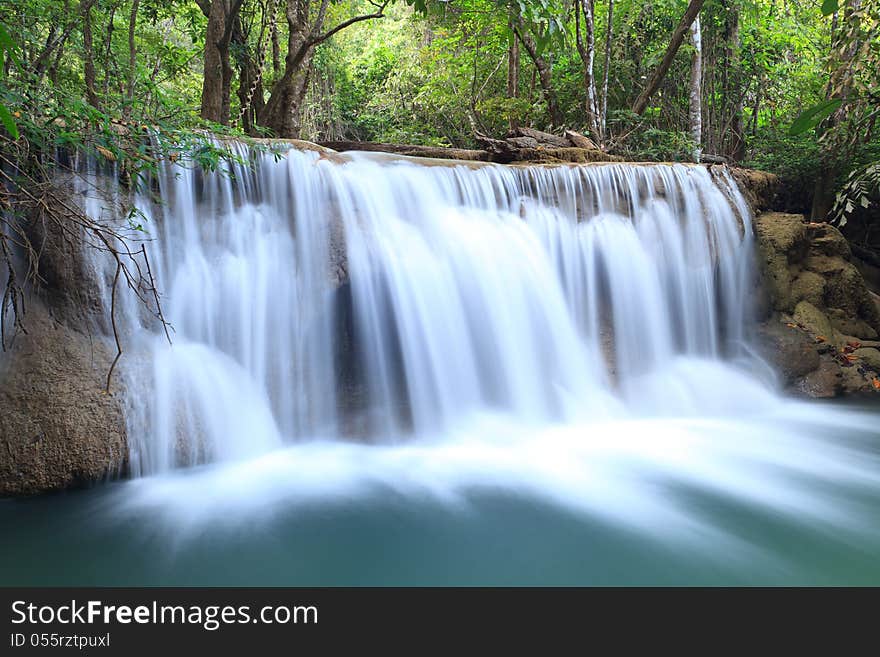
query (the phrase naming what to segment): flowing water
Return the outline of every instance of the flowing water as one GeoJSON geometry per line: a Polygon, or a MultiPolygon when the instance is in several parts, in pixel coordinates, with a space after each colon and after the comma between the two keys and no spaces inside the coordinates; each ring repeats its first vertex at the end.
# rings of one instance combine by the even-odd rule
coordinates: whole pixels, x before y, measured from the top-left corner
{"type": "MultiPolygon", "coordinates": [[[[611,165],[544,167],[456,166],[366,154],[250,153],[242,147],[224,175],[168,162],[154,183],[162,202],[141,198],[139,204],[171,341],[131,294],[120,302],[120,320],[127,346],[123,369],[133,480],[87,493],[0,505],[0,512],[18,525],[0,571],[3,582],[283,584],[880,583],[880,443],[876,410],[794,402],[777,394],[773,373],[752,351],[750,302],[755,292],[751,216],[729,176],[683,165],[611,165]],[[59,536],[66,540],[66,562],[55,562],[59,536]],[[40,554],[40,570],[20,565],[40,554]]],[[[94,262],[101,279],[113,279],[106,263],[94,262]]],[[[98,213],[102,201],[86,196],[87,210],[98,213]]]]}

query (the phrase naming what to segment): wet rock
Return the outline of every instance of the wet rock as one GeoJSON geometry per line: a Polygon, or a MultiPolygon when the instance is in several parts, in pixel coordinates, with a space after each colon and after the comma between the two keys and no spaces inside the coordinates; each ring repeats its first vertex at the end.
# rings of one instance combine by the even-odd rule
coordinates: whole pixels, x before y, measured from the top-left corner
{"type": "Polygon", "coordinates": [[[877,331],[869,324],[864,320],[853,316],[840,309],[833,308],[828,310],[828,316],[834,328],[843,335],[850,336],[857,339],[873,339],[878,337],[877,331]]]}
{"type": "Polygon", "coordinates": [[[843,391],[843,375],[841,369],[832,360],[822,360],[818,368],[797,381],[794,387],[795,390],[811,398],[832,398],[837,396],[843,391]]]}
{"type": "Polygon", "coordinates": [[[774,206],[774,202],[780,187],[780,179],[774,174],[758,170],[735,167],[730,167],[729,171],[755,214],[774,206]]]}
{"type": "Polygon", "coordinates": [[[781,376],[786,386],[793,384],[803,377],[817,369],[820,363],[820,358],[816,342],[807,332],[798,328],[791,328],[778,319],[759,327],[758,333],[758,343],[761,354],[774,368],[781,376]]]}
{"type": "Polygon", "coordinates": [[[796,301],[792,296],[793,265],[800,262],[807,254],[809,246],[806,229],[801,216],[781,213],[767,213],[758,217],[755,222],[755,229],[758,251],[758,262],[764,288],[767,292],[772,308],[785,312],[793,312],[796,301]]]}
{"type": "MultiPolygon", "coordinates": [[[[106,394],[104,390],[106,375],[115,353],[105,338],[76,331],[52,318],[40,302],[32,300],[27,317],[27,333],[17,336],[13,346],[0,363],[0,496],[23,495],[80,486],[125,473],[129,456],[119,393],[106,394]]],[[[119,385],[117,376],[112,383],[119,385]]]]}
{"type": "Polygon", "coordinates": [[[850,260],[853,252],[840,231],[826,224],[806,223],[800,215],[769,213],[756,217],[755,225],[760,281],[757,305],[764,322],[758,333],[764,337],[764,355],[776,367],[791,390],[798,394],[813,397],[829,397],[841,394],[877,392],[873,384],[875,356],[873,346],[863,341],[876,339],[880,330],[880,315],[877,304],[860,272],[850,260]],[[865,358],[860,358],[853,352],[858,346],[867,349],[865,358]],[[790,329],[791,334],[779,328],[780,324],[790,329]]]}
{"type": "Polygon", "coordinates": [[[768,250],[785,256],[789,262],[800,262],[810,248],[805,224],[802,215],[779,213],[766,213],[756,219],[755,227],[759,240],[760,245],[765,246],[768,250]]]}
{"type": "Polygon", "coordinates": [[[856,357],[866,365],[876,372],[880,374],[880,349],[867,347],[864,347],[853,350],[852,355],[856,357]]]}
{"type": "Polygon", "coordinates": [[[804,301],[808,302],[814,306],[820,306],[824,304],[825,286],[825,279],[817,273],[809,271],[802,271],[792,282],[790,288],[792,300],[796,303],[800,301],[804,301]]]}
{"type": "Polygon", "coordinates": [[[834,331],[830,321],[824,313],[807,301],[801,301],[796,306],[793,318],[794,322],[802,325],[815,336],[820,336],[827,341],[834,331]]]}

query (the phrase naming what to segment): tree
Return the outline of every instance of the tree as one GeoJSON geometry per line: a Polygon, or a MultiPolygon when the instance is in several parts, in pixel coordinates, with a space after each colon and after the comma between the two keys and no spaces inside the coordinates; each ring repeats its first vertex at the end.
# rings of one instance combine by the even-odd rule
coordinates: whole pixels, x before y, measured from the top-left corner
{"type": "Polygon", "coordinates": [[[300,137],[302,106],[309,80],[309,71],[315,48],[343,30],[359,22],[383,18],[389,0],[369,3],[376,9],[372,13],[353,16],[328,29],[324,26],[331,0],[321,0],[315,12],[310,0],[287,0],[286,17],[288,28],[288,48],[283,74],[272,87],[270,97],[259,117],[259,123],[268,128],[277,136],[295,138],[300,137]]]}
{"type": "Polygon", "coordinates": [[[518,16],[514,28],[515,34],[525,49],[535,67],[544,99],[546,103],[551,126],[559,127],[564,123],[552,77],[552,69],[549,63],[539,48],[539,42],[534,38],[522,17],[518,16]]]}
{"type": "Polygon", "coordinates": [[[599,127],[599,136],[604,145],[606,133],[608,102],[608,89],[611,60],[611,55],[613,36],[614,0],[608,0],[608,6],[605,39],[605,52],[603,72],[602,90],[600,110],[599,127]]]}
{"type": "Polygon", "coordinates": [[[694,161],[699,163],[701,159],[702,147],[702,53],[701,22],[698,14],[690,28],[693,51],[691,66],[689,93],[689,133],[694,144],[693,155],[694,161]]]}
{"type": "MultiPolygon", "coordinates": [[[[875,158],[866,162],[853,162],[854,158],[874,137],[874,129],[880,113],[880,3],[876,0],[847,0],[841,11],[839,0],[825,0],[822,5],[823,15],[833,14],[831,25],[831,45],[828,58],[830,73],[823,101],[801,112],[790,128],[789,135],[796,136],[814,128],[818,128],[821,164],[814,188],[811,216],[816,222],[829,219],[842,227],[846,225],[850,214],[858,208],[868,209],[880,199],[880,167],[875,158]],[[836,180],[842,177],[846,167],[851,171],[837,193],[833,193],[836,180]]],[[[862,240],[867,245],[872,226],[866,223],[862,240]]],[[[874,259],[876,254],[868,253],[874,259]]]]}
{"type": "Polygon", "coordinates": [[[92,105],[97,108],[99,104],[96,91],[96,73],[94,60],[94,56],[92,32],[91,5],[81,4],[84,59],[84,77],[86,100],[92,105]]]}
{"type": "MultiPolygon", "coordinates": [[[[510,33],[508,39],[509,43],[508,48],[508,65],[507,86],[506,90],[508,99],[511,100],[518,98],[519,92],[520,58],[519,41],[514,32],[515,24],[512,14],[508,24],[510,33]]],[[[510,112],[509,125],[512,130],[518,127],[518,123],[513,112],[510,112]]]]}
{"type": "Polygon", "coordinates": [[[660,85],[669,70],[673,60],[681,45],[691,25],[698,15],[705,0],[690,0],[686,10],[679,23],[673,32],[663,58],[659,65],[655,68],[642,91],[637,98],[632,107],[632,112],[636,114],[642,114],[645,110],[651,97],[660,85]]]}
{"type": "Polygon", "coordinates": [[[577,47],[583,66],[583,70],[587,124],[590,132],[595,139],[600,140],[602,136],[599,124],[599,115],[594,72],[595,50],[595,33],[593,0],[575,0],[576,34],[577,47]],[[583,20],[583,27],[587,37],[585,41],[581,28],[581,16],[583,20]]]}
{"type": "Polygon", "coordinates": [[[728,0],[725,6],[726,10],[725,31],[725,86],[724,91],[730,107],[729,131],[730,139],[728,154],[733,161],[741,161],[745,155],[745,139],[743,131],[743,94],[741,88],[742,81],[740,77],[740,35],[739,0],[728,0]]]}
{"type": "Polygon", "coordinates": [[[197,0],[199,7],[208,19],[205,37],[203,80],[200,116],[204,119],[224,125],[229,124],[231,84],[234,72],[230,62],[230,45],[234,28],[244,0],[197,0]]]}

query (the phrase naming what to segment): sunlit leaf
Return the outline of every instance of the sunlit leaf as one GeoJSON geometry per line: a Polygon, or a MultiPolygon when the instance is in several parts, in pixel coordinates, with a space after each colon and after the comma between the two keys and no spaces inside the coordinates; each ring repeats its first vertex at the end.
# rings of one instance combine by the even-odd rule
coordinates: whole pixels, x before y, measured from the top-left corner
{"type": "Polygon", "coordinates": [[[839,10],[839,0],[823,0],[822,4],[821,9],[823,15],[828,16],[839,10]]]}

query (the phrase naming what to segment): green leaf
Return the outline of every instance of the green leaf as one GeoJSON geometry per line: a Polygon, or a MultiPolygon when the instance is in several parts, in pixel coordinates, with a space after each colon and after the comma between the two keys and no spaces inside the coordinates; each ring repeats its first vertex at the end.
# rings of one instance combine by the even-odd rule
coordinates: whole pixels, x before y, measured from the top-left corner
{"type": "Polygon", "coordinates": [[[12,115],[5,105],[0,104],[0,121],[13,139],[18,139],[19,135],[18,129],[12,115]]]}
{"type": "Polygon", "coordinates": [[[17,48],[16,44],[2,23],[0,23],[0,51],[5,51],[13,62],[20,67],[21,63],[17,56],[17,48]]]}
{"type": "Polygon", "coordinates": [[[828,16],[839,10],[839,0],[823,0],[821,8],[822,13],[824,16],[828,16]]]}
{"type": "Polygon", "coordinates": [[[820,122],[833,113],[841,106],[843,100],[838,98],[824,101],[802,112],[795,120],[789,130],[789,136],[796,136],[816,127],[820,122]]]}

